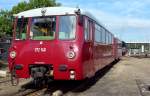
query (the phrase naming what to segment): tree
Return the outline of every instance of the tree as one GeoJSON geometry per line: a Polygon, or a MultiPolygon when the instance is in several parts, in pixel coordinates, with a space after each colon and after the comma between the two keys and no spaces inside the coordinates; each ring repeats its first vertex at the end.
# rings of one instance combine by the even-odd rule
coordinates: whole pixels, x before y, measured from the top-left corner
{"type": "Polygon", "coordinates": [[[61,4],[60,3],[56,3],[56,1],[54,0],[29,0],[29,2],[23,1],[19,3],[17,4],[19,5],[17,5],[12,8],[12,12],[13,14],[17,14],[17,13],[31,9],[43,7],[59,6],[61,6],[61,4]]]}
{"type": "Polygon", "coordinates": [[[11,19],[11,15],[10,11],[6,10],[0,10],[0,36],[2,36],[8,34],[12,35],[11,32],[12,34],[11,29],[12,31],[12,25],[11,21],[12,23],[11,19]]]}
{"type": "Polygon", "coordinates": [[[19,5],[13,6],[11,13],[12,11],[12,14],[16,14],[22,11],[28,10],[28,6],[29,6],[27,2],[25,1],[23,1],[19,3],[17,4],[19,5]]]}

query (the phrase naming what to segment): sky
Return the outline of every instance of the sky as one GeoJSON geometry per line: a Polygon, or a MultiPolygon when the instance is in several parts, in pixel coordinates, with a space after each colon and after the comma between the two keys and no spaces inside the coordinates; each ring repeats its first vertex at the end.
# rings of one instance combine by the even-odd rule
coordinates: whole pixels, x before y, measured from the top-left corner
{"type": "MultiPolygon", "coordinates": [[[[85,9],[92,13],[105,27],[117,37],[120,39],[125,41],[126,42],[150,42],[150,10],[149,12],[150,6],[150,0],[55,0],[58,2],[62,4],[62,6],[74,7],[78,7],[77,6],[82,9],[85,9]]],[[[0,8],[5,9],[10,9],[19,2],[24,0],[0,0],[0,8]]]]}

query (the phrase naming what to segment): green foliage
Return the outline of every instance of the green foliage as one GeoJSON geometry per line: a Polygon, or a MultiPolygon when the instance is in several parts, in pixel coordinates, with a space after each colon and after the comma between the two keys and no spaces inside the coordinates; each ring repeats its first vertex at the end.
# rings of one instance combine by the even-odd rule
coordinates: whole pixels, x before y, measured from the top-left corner
{"type": "Polygon", "coordinates": [[[6,10],[0,10],[0,36],[2,36],[8,34],[12,35],[12,31],[11,33],[12,27],[12,22],[11,24],[12,20],[11,22],[12,18],[11,20],[11,15],[10,11],[6,10]]]}
{"type": "Polygon", "coordinates": [[[28,3],[25,1],[19,3],[17,3],[19,4],[13,7],[11,12],[14,14],[18,13],[22,11],[28,10],[28,3]]]}
{"type": "Polygon", "coordinates": [[[56,3],[56,0],[29,0],[29,2],[23,1],[19,3],[15,6],[12,7],[12,10],[8,11],[9,10],[0,10],[0,36],[6,35],[7,34],[12,35],[12,18],[13,14],[16,14],[20,12],[35,8],[46,7],[57,6],[61,6],[61,5],[60,3],[56,3]]]}
{"type": "Polygon", "coordinates": [[[12,9],[12,13],[14,14],[24,11],[31,9],[45,7],[57,6],[61,6],[61,4],[60,3],[56,3],[56,1],[54,0],[29,0],[29,2],[24,1],[19,3],[17,4],[19,5],[14,6],[12,9]]]}

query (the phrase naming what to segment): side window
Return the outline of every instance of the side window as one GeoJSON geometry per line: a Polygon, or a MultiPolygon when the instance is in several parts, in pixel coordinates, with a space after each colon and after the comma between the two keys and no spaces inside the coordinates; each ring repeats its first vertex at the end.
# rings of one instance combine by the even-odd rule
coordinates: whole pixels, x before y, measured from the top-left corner
{"type": "Polygon", "coordinates": [[[89,25],[88,18],[83,18],[85,19],[84,22],[84,36],[85,40],[89,40],[89,25]]]}
{"type": "Polygon", "coordinates": [[[99,27],[96,23],[95,26],[95,40],[96,42],[100,42],[100,34],[99,27]]]}
{"type": "Polygon", "coordinates": [[[92,20],[88,20],[89,24],[89,39],[92,40],[93,40],[93,30],[94,32],[93,28],[94,30],[93,26],[94,27],[93,25],[93,21],[92,20]]]}
{"type": "Polygon", "coordinates": [[[107,44],[109,44],[109,32],[107,30],[107,44]]]}
{"type": "Polygon", "coordinates": [[[106,38],[105,34],[105,30],[106,29],[102,28],[102,43],[106,44],[105,43],[105,36],[106,38]]]}
{"type": "Polygon", "coordinates": [[[109,37],[110,33],[107,31],[106,30],[107,35],[106,36],[106,43],[109,44],[110,44],[109,37]]]}
{"type": "Polygon", "coordinates": [[[113,44],[113,35],[111,33],[111,44],[113,44]]]}
{"type": "Polygon", "coordinates": [[[102,42],[102,30],[101,26],[99,26],[100,36],[99,41],[100,39],[101,44],[102,42]]]}
{"type": "Polygon", "coordinates": [[[109,44],[112,44],[112,34],[110,32],[109,37],[109,44]]]}
{"type": "Polygon", "coordinates": [[[100,35],[100,42],[103,43],[102,37],[102,33],[103,33],[102,30],[103,32],[103,28],[100,26],[99,25],[100,35]]]}
{"type": "Polygon", "coordinates": [[[108,35],[108,44],[110,44],[110,32],[108,35]]]}
{"type": "Polygon", "coordinates": [[[107,30],[105,30],[106,34],[105,32],[106,36],[105,35],[106,38],[106,44],[108,44],[108,34],[107,30]]]}

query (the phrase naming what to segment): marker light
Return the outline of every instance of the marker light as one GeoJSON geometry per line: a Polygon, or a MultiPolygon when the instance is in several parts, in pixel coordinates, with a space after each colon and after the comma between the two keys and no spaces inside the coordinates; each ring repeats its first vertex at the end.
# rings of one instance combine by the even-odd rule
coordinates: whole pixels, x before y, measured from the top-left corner
{"type": "Polygon", "coordinates": [[[67,57],[70,59],[73,59],[75,56],[75,52],[74,51],[70,51],[67,53],[67,57]]]}
{"type": "Polygon", "coordinates": [[[70,72],[70,79],[73,80],[75,79],[75,72],[76,71],[72,70],[70,72]]]}
{"type": "Polygon", "coordinates": [[[16,56],[16,52],[15,51],[12,51],[10,52],[10,56],[13,60],[16,56]]]}

